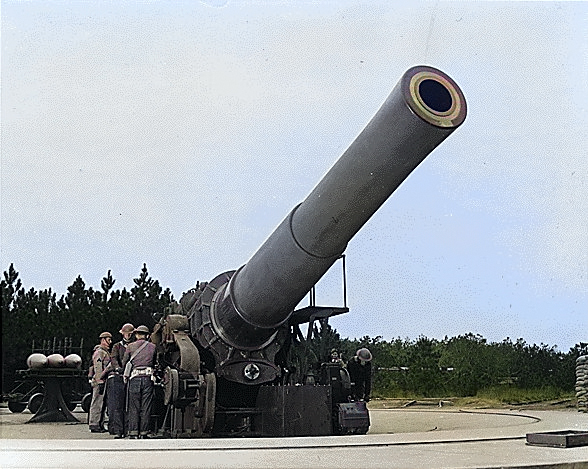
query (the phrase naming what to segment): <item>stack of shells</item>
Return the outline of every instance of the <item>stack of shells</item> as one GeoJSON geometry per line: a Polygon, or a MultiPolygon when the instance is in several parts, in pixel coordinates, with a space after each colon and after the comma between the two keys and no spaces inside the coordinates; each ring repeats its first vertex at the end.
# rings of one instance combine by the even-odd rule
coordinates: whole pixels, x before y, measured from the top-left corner
{"type": "Polygon", "coordinates": [[[74,368],[79,369],[81,368],[82,360],[80,356],[76,354],[71,354],[64,357],[59,354],[53,354],[46,356],[40,353],[32,353],[27,359],[27,366],[31,369],[54,368],[74,368]]]}
{"type": "Polygon", "coordinates": [[[581,355],[576,360],[576,383],[575,387],[578,407],[578,411],[581,412],[588,413],[588,355],[581,355]]]}

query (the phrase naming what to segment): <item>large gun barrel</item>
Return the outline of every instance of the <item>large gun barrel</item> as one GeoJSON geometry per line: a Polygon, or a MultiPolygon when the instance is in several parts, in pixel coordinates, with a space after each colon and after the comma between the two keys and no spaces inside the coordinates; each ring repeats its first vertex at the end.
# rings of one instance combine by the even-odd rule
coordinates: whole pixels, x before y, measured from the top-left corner
{"type": "Polygon", "coordinates": [[[287,321],[294,308],[344,251],[349,241],[425,157],[464,121],[466,114],[466,102],[462,92],[451,78],[439,70],[425,66],[417,66],[408,70],[366,127],[302,203],[296,206],[245,265],[240,268],[215,294],[210,313],[214,329],[229,344],[240,349],[255,350],[271,341],[276,329],[287,321]]]}
{"type": "Polygon", "coordinates": [[[197,376],[200,371],[200,354],[185,336],[180,340],[177,331],[188,331],[200,350],[206,355],[207,369],[217,376],[231,382],[252,385],[276,381],[283,373],[275,358],[290,336],[290,325],[297,325],[300,318],[292,316],[296,306],[343,253],[349,241],[425,157],[464,121],[466,114],[466,101],[459,87],[443,72],[427,66],[417,66],[408,70],[366,127],[303,202],[294,208],[245,265],[235,271],[225,272],[185,293],[174,315],[166,318],[165,342],[173,333],[182,358],[181,368],[197,376]]]}

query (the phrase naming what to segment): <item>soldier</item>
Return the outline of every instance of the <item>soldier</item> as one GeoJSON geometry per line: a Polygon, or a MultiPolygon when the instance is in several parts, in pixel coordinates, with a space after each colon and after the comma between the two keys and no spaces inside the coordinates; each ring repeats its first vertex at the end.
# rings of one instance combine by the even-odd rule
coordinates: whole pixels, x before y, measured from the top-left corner
{"type": "Polygon", "coordinates": [[[150,419],[154,390],[154,384],[152,380],[156,357],[156,346],[148,340],[149,330],[146,326],[142,325],[135,329],[136,341],[127,346],[122,363],[124,374],[128,379],[127,387],[128,395],[128,415],[128,434],[131,439],[146,438],[149,431],[150,419]]]}
{"type": "Polygon", "coordinates": [[[372,368],[371,362],[372,356],[371,352],[366,348],[357,349],[356,355],[349,360],[347,364],[347,369],[349,373],[351,382],[351,391],[354,399],[361,400],[368,402],[370,399],[371,390],[372,368]]]}
{"type": "Polygon", "coordinates": [[[126,399],[126,387],[123,375],[123,368],[122,363],[127,346],[132,342],[133,338],[134,326],[129,323],[124,324],[119,332],[122,334],[122,340],[114,344],[110,353],[111,361],[109,366],[106,389],[106,402],[109,418],[108,430],[111,435],[115,435],[115,438],[124,438],[126,431],[125,403],[126,399]]]}
{"type": "Polygon", "coordinates": [[[333,363],[338,364],[345,367],[345,363],[341,356],[339,352],[336,348],[331,349],[330,358],[330,363],[333,363]]]}
{"type": "Polygon", "coordinates": [[[104,425],[105,410],[104,401],[104,390],[105,386],[104,377],[104,370],[109,366],[110,360],[110,356],[109,352],[112,339],[112,334],[108,332],[104,332],[99,335],[100,344],[95,347],[92,358],[92,365],[94,369],[94,374],[91,380],[92,392],[92,398],[88,416],[89,428],[91,432],[100,433],[105,432],[104,425]]]}

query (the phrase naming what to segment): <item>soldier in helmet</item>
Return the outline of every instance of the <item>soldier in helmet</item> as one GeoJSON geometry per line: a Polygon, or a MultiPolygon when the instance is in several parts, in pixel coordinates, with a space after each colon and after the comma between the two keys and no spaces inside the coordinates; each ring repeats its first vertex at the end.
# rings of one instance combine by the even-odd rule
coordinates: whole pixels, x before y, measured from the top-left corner
{"type": "Polygon", "coordinates": [[[94,369],[94,374],[91,380],[92,392],[92,398],[88,416],[89,427],[91,432],[100,433],[105,431],[104,426],[105,409],[104,402],[104,397],[105,381],[104,371],[110,365],[110,348],[112,340],[112,336],[110,332],[104,332],[99,335],[100,343],[94,349],[92,360],[92,365],[94,369]]]}
{"type": "Polygon", "coordinates": [[[371,365],[372,356],[371,352],[366,348],[357,349],[356,355],[349,360],[347,364],[347,369],[349,373],[351,382],[351,390],[353,398],[358,400],[362,400],[366,402],[370,401],[372,372],[372,363],[371,365]]]}
{"type": "Polygon", "coordinates": [[[108,370],[108,376],[106,382],[106,402],[109,419],[108,429],[110,434],[115,436],[115,438],[123,438],[126,433],[126,418],[125,414],[126,386],[123,376],[123,368],[122,363],[127,346],[133,341],[133,333],[135,329],[131,323],[124,324],[119,332],[122,336],[122,340],[114,344],[110,353],[111,361],[108,370]]]}
{"type": "Polygon", "coordinates": [[[154,392],[154,384],[152,379],[156,360],[156,346],[147,340],[149,335],[149,330],[146,326],[142,325],[135,329],[136,341],[128,345],[123,358],[122,365],[128,378],[128,404],[128,434],[131,439],[142,438],[147,438],[150,425],[150,417],[154,392]]]}

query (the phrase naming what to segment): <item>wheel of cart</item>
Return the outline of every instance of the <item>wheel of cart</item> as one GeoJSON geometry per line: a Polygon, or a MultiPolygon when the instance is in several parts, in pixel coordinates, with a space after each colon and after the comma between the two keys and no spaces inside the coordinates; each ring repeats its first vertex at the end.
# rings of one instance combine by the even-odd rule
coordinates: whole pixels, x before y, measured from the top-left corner
{"type": "Polygon", "coordinates": [[[9,400],[8,402],[8,406],[9,410],[13,413],[19,413],[23,412],[26,408],[28,403],[24,402],[25,403],[18,401],[20,400],[9,400]]]}
{"type": "MultiPolygon", "coordinates": [[[[43,402],[44,394],[40,392],[32,394],[28,401],[28,408],[31,413],[36,414],[40,408],[43,402]]],[[[64,395],[64,400],[67,407],[70,411],[74,411],[77,406],[77,402],[75,401],[73,396],[64,395]]]]}
{"type": "Polygon", "coordinates": [[[69,410],[73,412],[76,408],[78,403],[73,400],[70,400],[66,398],[65,401],[67,406],[69,410]]]}
{"type": "Polygon", "coordinates": [[[39,392],[32,395],[29,399],[28,404],[28,408],[31,413],[36,414],[40,408],[42,404],[44,398],[44,394],[39,392]]]}
{"type": "Polygon", "coordinates": [[[84,412],[88,413],[91,405],[92,395],[91,393],[88,393],[84,395],[81,402],[81,406],[84,412]]]}
{"type": "Polygon", "coordinates": [[[44,389],[42,383],[23,380],[17,383],[19,384],[8,394],[8,408],[13,413],[20,413],[25,410],[31,397],[35,394],[40,393],[42,394],[44,389]]]}

